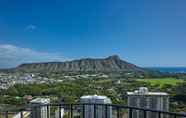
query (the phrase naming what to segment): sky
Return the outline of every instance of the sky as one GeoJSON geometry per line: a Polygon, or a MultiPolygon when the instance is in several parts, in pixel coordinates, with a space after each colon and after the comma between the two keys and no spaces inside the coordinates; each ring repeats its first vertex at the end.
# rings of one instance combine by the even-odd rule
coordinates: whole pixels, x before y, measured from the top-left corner
{"type": "Polygon", "coordinates": [[[172,67],[179,67],[186,66],[186,4],[186,0],[43,0],[0,0],[0,68],[7,68],[14,67],[22,63],[57,61],[61,61],[77,59],[90,57],[95,58],[101,58],[116,54],[120,56],[122,59],[143,67],[161,66],[172,67]]]}

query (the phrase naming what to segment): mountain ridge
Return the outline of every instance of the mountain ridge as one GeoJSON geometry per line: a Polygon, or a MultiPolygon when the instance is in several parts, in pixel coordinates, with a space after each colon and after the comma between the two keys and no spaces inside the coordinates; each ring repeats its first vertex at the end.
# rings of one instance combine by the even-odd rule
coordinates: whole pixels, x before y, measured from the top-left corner
{"type": "Polygon", "coordinates": [[[34,63],[28,63],[22,64],[13,69],[13,70],[17,71],[32,72],[38,72],[42,71],[53,72],[89,72],[87,71],[96,72],[118,72],[129,71],[142,72],[146,71],[144,69],[133,64],[123,60],[117,55],[113,55],[106,58],[96,58],[98,59],[92,58],[85,58],[76,60],[61,62],[52,62],[34,63]]]}

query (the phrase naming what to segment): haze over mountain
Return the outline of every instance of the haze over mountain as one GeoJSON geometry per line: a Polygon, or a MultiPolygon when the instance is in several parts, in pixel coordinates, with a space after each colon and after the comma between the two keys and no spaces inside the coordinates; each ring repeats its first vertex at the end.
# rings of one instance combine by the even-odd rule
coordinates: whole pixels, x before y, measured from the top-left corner
{"type": "Polygon", "coordinates": [[[63,62],[57,62],[39,63],[33,63],[23,64],[15,68],[16,71],[36,72],[44,71],[47,72],[79,72],[77,71],[86,72],[90,71],[93,72],[120,72],[129,71],[133,71],[138,72],[136,71],[142,72],[145,70],[141,68],[133,64],[132,64],[120,59],[119,56],[115,55],[105,58],[99,59],[88,58],[76,60],[63,62]]]}

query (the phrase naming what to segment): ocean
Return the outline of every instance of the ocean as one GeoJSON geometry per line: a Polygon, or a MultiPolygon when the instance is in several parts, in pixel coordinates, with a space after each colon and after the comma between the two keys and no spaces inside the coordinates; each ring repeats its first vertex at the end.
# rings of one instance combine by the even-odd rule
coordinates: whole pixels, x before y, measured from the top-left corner
{"type": "Polygon", "coordinates": [[[149,67],[149,69],[157,70],[158,71],[162,72],[175,73],[186,73],[186,67],[149,67]]]}

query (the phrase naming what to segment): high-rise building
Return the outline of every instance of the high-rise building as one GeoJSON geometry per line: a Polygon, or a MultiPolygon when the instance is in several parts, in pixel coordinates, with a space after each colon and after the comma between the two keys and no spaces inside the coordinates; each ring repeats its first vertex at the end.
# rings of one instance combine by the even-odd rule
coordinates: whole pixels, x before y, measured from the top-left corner
{"type": "Polygon", "coordinates": [[[48,106],[48,109],[46,105],[50,103],[50,99],[44,98],[37,98],[35,99],[30,102],[31,108],[31,118],[50,118],[50,109],[48,106]]]}
{"type": "MultiPolygon", "coordinates": [[[[108,106],[107,107],[103,105],[85,105],[83,114],[81,115],[84,115],[85,118],[106,118],[106,114],[107,116],[107,118],[112,118],[112,107],[108,106]],[[96,115],[95,117],[93,116],[96,115]]],[[[99,96],[95,95],[93,96],[82,96],[80,99],[80,103],[84,104],[88,103],[89,104],[110,104],[112,103],[110,99],[108,97],[104,96],[99,96]]]]}
{"type": "MultiPolygon", "coordinates": [[[[167,93],[163,92],[150,92],[149,93],[148,88],[144,87],[140,87],[139,90],[137,90],[133,92],[127,92],[128,98],[128,106],[132,106],[134,107],[150,109],[157,110],[165,111],[169,111],[169,95],[167,93]]],[[[133,110],[132,115],[133,117],[131,118],[140,118],[144,117],[144,112],[139,110],[133,110]]],[[[157,113],[149,112],[148,110],[147,114],[146,112],[147,118],[159,118],[157,113]]],[[[168,118],[165,115],[161,114],[162,115],[161,118],[168,118]]]]}
{"type": "Polygon", "coordinates": [[[63,118],[64,116],[64,108],[57,108],[57,110],[55,110],[55,118],[63,118]]]}
{"type": "Polygon", "coordinates": [[[63,118],[65,114],[65,110],[63,104],[65,104],[64,99],[65,98],[61,98],[59,105],[60,103],[61,105],[59,109],[58,107],[55,111],[55,118],[63,118]]]}

